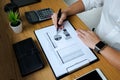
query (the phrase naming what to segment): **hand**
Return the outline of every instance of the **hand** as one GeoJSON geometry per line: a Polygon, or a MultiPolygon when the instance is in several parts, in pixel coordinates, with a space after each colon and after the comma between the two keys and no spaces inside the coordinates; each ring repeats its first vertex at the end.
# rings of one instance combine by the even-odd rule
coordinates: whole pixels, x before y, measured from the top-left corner
{"type": "MultiPolygon", "coordinates": [[[[59,28],[63,29],[62,28],[64,27],[62,25],[64,20],[67,18],[67,14],[64,12],[63,11],[60,19],[59,18],[58,24],[62,26],[59,26],[59,28]]],[[[53,15],[51,16],[53,23],[55,26],[56,27],[58,27],[57,24],[57,13],[53,13],[53,15]]]]}
{"type": "Polygon", "coordinates": [[[101,40],[100,39],[93,31],[87,30],[82,30],[81,29],[77,30],[77,32],[79,37],[89,48],[94,49],[94,48],[96,44],[97,43],[101,40]]]}

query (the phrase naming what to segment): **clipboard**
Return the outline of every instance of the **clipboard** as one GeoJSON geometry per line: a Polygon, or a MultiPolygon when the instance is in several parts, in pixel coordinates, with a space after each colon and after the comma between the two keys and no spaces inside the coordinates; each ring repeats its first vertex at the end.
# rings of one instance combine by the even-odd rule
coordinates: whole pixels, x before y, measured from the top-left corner
{"type": "Polygon", "coordinates": [[[94,62],[98,60],[97,56],[81,41],[72,25],[71,25],[69,21],[66,21],[63,23],[64,29],[59,32],[58,35],[62,36],[61,37],[60,39],[55,39],[56,31],[56,29],[54,25],[48,26],[44,28],[40,29],[34,31],[37,38],[40,44],[47,59],[56,78],[57,79],[59,79],[65,76],[66,75],[70,74],[70,73],[94,62]],[[65,38],[67,37],[64,31],[65,28],[68,34],[69,34],[69,38],[65,38]]]}

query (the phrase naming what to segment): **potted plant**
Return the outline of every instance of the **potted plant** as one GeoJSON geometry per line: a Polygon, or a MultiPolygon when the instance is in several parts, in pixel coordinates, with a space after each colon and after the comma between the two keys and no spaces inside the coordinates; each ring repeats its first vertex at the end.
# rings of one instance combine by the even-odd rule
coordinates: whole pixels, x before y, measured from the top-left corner
{"type": "Polygon", "coordinates": [[[22,32],[22,23],[19,16],[19,13],[11,11],[9,11],[8,14],[9,22],[10,20],[9,24],[12,29],[15,33],[19,33],[22,32]]]}

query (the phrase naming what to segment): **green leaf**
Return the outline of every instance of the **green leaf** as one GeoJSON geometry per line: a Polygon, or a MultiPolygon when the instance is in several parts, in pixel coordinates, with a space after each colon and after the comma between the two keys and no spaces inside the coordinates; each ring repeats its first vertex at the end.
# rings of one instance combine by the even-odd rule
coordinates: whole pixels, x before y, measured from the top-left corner
{"type": "Polygon", "coordinates": [[[20,19],[19,18],[19,13],[11,11],[8,13],[8,18],[11,23],[16,26],[18,23],[20,19]]]}

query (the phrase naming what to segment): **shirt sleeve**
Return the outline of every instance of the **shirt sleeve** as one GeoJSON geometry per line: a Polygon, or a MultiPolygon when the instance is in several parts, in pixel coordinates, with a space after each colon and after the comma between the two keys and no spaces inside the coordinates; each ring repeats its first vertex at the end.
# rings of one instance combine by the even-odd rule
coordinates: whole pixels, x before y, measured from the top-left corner
{"type": "Polygon", "coordinates": [[[104,0],[82,0],[83,4],[84,4],[85,10],[89,10],[93,8],[102,7],[104,2],[104,0]]]}

